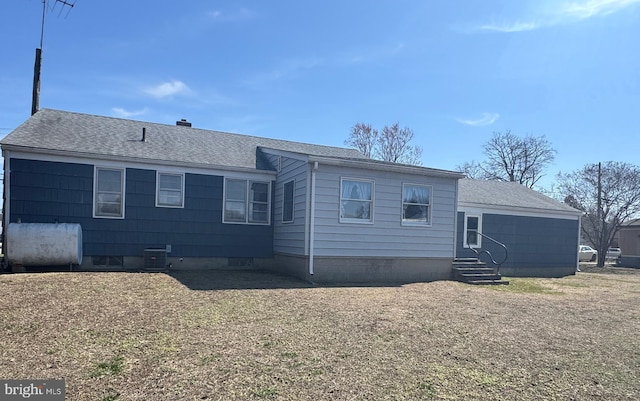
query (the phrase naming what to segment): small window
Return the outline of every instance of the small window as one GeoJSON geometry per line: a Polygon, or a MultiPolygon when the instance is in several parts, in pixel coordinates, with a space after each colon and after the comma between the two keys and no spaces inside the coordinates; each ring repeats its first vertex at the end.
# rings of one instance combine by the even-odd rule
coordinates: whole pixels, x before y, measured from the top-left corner
{"type": "Polygon", "coordinates": [[[163,207],[176,207],[180,208],[184,206],[184,174],[165,173],[159,172],[157,174],[157,185],[156,206],[163,207]]]}
{"type": "Polygon", "coordinates": [[[124,218],[124,170],[120,169],[96,167],[94,175],[94,217],[120,218],[124,218]]]}
{"type": "Polygon", "coordinates": [[[373,181],[358,180],[352,179],[342,179],[341,184],[340,213],[340,222],[373,222],[373,181]]]}
{"type": "Polygon", "coordinates": [[[468,215],[465,217],[464,238],[464,247],[481,247],[481,235],[479,234],[481,231],[481,221],[479,216],[468,215]]]}
{"type": "Polygon", "coordinates": [[[428,225],[431,223],[430,218],[431,207],[430,209],[431,192],[432,190],[430,186],[407,184],[403,184],[402,197],[402,202],[403,216],[402,218],[403,224],[414,225],[428,225]]]}
{"type": "Polygon", "coordinates": [[[263,224],[269,224],[270,204],[269,183],[234,179],[225,179],[225,197],[223,219],[224,223],[240,223],[263,224]]]}
{"type": "Polygon", "coordinates": [[[285,183],[283,187],[283,198],[282,221],[284,223],[290,223],[294,221],[294,181],[290,181],[285,183]]]}

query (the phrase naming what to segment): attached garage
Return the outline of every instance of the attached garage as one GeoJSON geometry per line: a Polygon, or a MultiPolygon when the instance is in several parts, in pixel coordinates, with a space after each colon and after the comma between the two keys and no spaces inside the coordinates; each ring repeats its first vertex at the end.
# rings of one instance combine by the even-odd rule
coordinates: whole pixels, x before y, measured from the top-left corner
{"type": "Polygon", "coordinates": [[[462,179],[459,184],[456,258],[476,257],[476,253],[471,248],[481,253],[481,260],[492,263],[487,253],[481,251],[488,251],[496,262],[501,263],[500,272],[506,276],[560,277],[573,274],[576,270],[580,228],[580,211],[517,183],[493,181],[462,179]]]}

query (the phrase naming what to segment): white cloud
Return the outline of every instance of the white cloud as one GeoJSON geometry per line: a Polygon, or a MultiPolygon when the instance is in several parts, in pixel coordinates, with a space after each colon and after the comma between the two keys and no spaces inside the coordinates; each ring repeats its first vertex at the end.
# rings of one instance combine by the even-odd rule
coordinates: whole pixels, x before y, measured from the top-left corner
{"type": "Polygon", "coordinates": [[[146,107],[140,110],[129,111],[123,108],[117,107],[113,107],[112,110],[113,114],[117,117],[128,118],[136,116],[144,115],[145,114],[149,111],[146,107]]]}
{"type": "Polygon", "coordinates": [[[573,2],[566,5],[561,11],[564,15],[581,19],[585,19],[601,15],[608,15],[619,11],[632,5],[640,3],[640,0],[589,0],[584,2],[573,2]]]}
{"type": "Polygon", "coordinates": [[[174,95],[186,95],[192,93],[191,89],[183,82],[178,80],[174,80],[170,82],[165,82],[155,86],[151,87],[145,89],[144,92],[152,96],[157,98],[161,98],[170,97],[174,95]]]}
{"type": "Polygon", "coordinates": [[[542,25],[536,22],[525,22],[517,21],[514,23],[503,23],[499,24],[495,23],[479,26],[481,30],[486,30],[502,32],[515,32],[530,31],[538,28],[542,25]]]}
{"type": "Polygon", "coordinates": [[[565,2],[554,0],[552,8],[545,8],[541,7],[523,21],[518,19],[514,22],[504,21],[497,23],[494,22],[474,27],[474,30],[481,30],[508,33],[530,31],[546,27],[568,24],[599,16],[606,16],[623,10],[632,6],[640,4],[640,0],[589,0],[565,2]]]}
{"type": "Polygon", "coordinates": [[[456,119],[460,123],[472,126],[486,126],[494,123],[501,116],[497,113],[482,113],[482,117],[478,119],[456,119]]]}

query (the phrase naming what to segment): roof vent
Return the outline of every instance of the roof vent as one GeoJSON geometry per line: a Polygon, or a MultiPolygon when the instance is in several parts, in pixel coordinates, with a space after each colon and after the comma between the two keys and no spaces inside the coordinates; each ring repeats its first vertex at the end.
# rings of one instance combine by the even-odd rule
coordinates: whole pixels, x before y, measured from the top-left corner
{"type": "Polygon", "coordinates": [[[176,124],[177,126],[192,127],[192,124],[185,119],[180,119],[182,120],[176,121],[176,124]]]}

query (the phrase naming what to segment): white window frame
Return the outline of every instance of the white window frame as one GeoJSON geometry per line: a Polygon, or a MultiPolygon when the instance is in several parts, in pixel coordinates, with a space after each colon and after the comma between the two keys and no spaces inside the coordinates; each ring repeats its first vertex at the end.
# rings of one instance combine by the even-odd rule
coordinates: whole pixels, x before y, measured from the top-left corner
{"type": "Polygon", "coordinates": [[[185,173],[178,173],[163,171],[156,171],[156,190],[155,205],[156,207],[177,208],[184,208],[185,190],[185,173]],[[180,202],[178,205],[161,203],[160,200],[160,190],[161,192],[160,183],[160,176],[163,175],[180,176],[180,202]]]}
{"type": "Polygon", "coordinates": [[[409,226],[430,227],[432,224],[432,209],[433,189],[432,185],[419,184],[415,183],[408,182],[402,184],[401,193],[401,221],[403,226],[409,226]],[[425,188],[428,190],[429,198],[429,203],[425,204],[419,203],[409,203],[404,201],[404,191],[406,186],[419,187],[425,188]],[[404,212],[404,208],[405,204],[414,205],[421,205],[427,207],[427,214],[426,221],[411,219],[405,219],[404,212]]]}
{"type": "Polygon", "coordinates": [[[281,187],[283,188],[282,203],[282,223],[286,224],[293,223],[295,219],[295,180],[290,180],[282,184],[284,185],[281,187]],[[291,209],[291,220],[285,220],[285,207],[287,199],[286,198],[286,187],[288,184],[292,184],[292,191],[290,203],[291,209]]]}
{"type": "Polygon", "coordinates": [[[118,219],[125,219],[125,207],[126,169],[122,168],[102,166],[94,166],[93,193],[93,210],[92,217],[95,218],[118,219]],[[98,199],[98,171],[105,170],[116,171],[120,173],[121,182],[120,183],[120,215],[110,214],[100,214],[97,209],[98,199]]]}
{"type": "MultiPolygon", "coordinates": [[[[374,224],[375,190],[375,181],[368,179],[345,177],[341,177],[340,183],[339,202],[338,209],[339,217],[339,222],[342,223],[369,224],[374,224]],[[370,211],[368,219],[350,218],[346,218],[342,217],[342,208],[343,200],[351,200],[350,198],[343,199],[343,185],[345,181],[358,182],[363,183],[367,183],[371,185],[371,199],[367,201],[370,202],[370,211]]],[[[368,200],[354,199],[352,200],[356,201],[366,201],[368,200]]]]}
{"type": "MultiPolygon", "coordinates": [[[[222,216],[222,222],[226,224],[264,225],[270,225],[271,221],[271,181],[265,181],[239,178],[225,177],[224,182],[222,216]],[[229,181],[241,181],[245,183],[244,201],[243,199],[245,210],[244,221],[226,220],[225,216],[227,199],[227,186],[229,181]],[[252,183],[265,184],[267,185],[267,203],[266,201],[267,209],[267,222],[254,221],[250,221],[251,204],[264,204],[264,202],[255,201],[250,200],[250,189],[252,183]]],[[[238,202],[241,200],[237,199],[232,201],[238,202]]]]}
{"type": "Polygon", "coordinates": [[[482,248],[482,235],[480,235],[482,232],[482,214],[471,214],[465,213],[464,216],[463,245],[466,248],[482,248]],[[469,217],[478,218],[478,227],[477,232],[479,233],[477,236],[477,244],[469,244],[467,240],[467,226],[469,217]]]}

